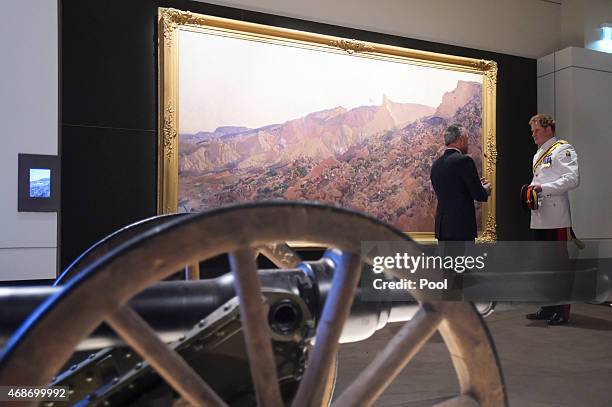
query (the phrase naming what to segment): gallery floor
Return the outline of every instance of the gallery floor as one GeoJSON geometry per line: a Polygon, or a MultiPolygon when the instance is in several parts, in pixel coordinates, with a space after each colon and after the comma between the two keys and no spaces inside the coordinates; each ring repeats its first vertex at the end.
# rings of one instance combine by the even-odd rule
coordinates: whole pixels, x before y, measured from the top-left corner
{"type": "MultiPolygon", "coordinates": [[[[612,405],[612,308],[598,305],[576,304],[573,309],[570,325],[550,327],[543,321],[527,321],[523,314],[534,311],[533,307],[523,307],[512,311],[496,312],[486,320],[495,342],[502,366],[510,407],[535,407],[568,406],[595,407],[612,405]]],[[[448,353],[440,336],[436,334],[417,355],[381,398],[375,406],[395,406],[418,407],[434,404],[458,393],[458,384],[448,353]]],[[[387,326],[367,341],[343,345],[340,350],[336,396],[352,381],[401,326],[395,324],[387,326]]]]}

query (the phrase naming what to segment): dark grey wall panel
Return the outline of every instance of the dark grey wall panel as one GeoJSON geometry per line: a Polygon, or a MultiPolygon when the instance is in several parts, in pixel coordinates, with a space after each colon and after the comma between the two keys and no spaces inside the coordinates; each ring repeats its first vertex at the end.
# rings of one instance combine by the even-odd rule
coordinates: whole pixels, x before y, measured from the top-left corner
{"type": "Polygon", "coordinates": [[[155,214],[156,178],[150,174],[156,173],[155,161],[156,141],[154,132],[149,131],[74,126],[63,126],[62,131],[63,141],[62,182],[66,182],[66,188],[62,189],[61,206],[63,214],[62,218],[61,241],[66,243],[62,246],[62,263],[64,268],[90,245],[119,228],[135,221],[155,214]]]}
{"type": "MultiPolygon", "coordinates": [[[[183,1],[117,0],[94,1],[64,0],[62,4],[62,72],[63,123],[68,124],[103,126],[107,127],[154,130],[156,125],[157,13],[158,6],[188,9],[193,3],[183,1]]],[[[195,3],[197,10],[240,20],[242,12],[238,10],[195,3]]]]}

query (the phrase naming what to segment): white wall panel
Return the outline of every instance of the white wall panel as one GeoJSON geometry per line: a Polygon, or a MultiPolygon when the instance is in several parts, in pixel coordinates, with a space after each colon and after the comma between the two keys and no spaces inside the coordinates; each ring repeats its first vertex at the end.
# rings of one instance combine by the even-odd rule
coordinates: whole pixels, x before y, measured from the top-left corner
{"type": "Polygon", "coordinates": [[[537,98],[538,110],[541,112],[545,112],[550,114],[554,114],[555,109],[554,100],[555,84],[554,77],[554,73],[552,73],[538,78],[537,83],[537,98]]]}
{"type": "MultiPolygon", "coordinates": [[[[612,55],[596,51],[578,48],[569,48],[557,52],[555,56],[554,93],[555,117],[557,121],[557,135],[571,142],[576,148],[579,158],[581,185],[570,194],[572,207],[573,226],[579,237],[587,239],[612,239],[612,167],[610,163],[610,148],[612,137],[612,74],[612,55]]],[[[550,105],[550,93],[544,80],[549,76],[544,76],[538,79],[538,86],[545,94],[538,96],[538,110],[545,111],[550,105]]]]}
{"type": "Polygon", "coordinates": [[[537,76],[539,77],[553,73],[555,69],[555,54],[551,54],[540,58],[537,61],[537,76]]]}
{"type": "Polygon", "coordinates": [[[2,60],[0,67],[0,121],[2,125],[2,146],[0,156],[0,280],[30,278],[51,278],[55,277],[57,237],[57,215],[53,213],[17,213],[17,153],[28,153],[56,155],[58,151],[58,45],[57,0],[4,0],[0,16],[0,53],[2,60]],[[27,270],[27,265],[36,265],[35,269],[27,270]],[[31,249],[42,247],[46,249],[31,249]]]}
{"type": "Polygon", "coordinates": [[[0,249],[0,281],[13,280],[47,279],[55,277],[56,253],[56,248],[32,248],[28,249],[22,248],[17,249],[0,249]]]}
{"type": "MultiPolygon", "coordinates": [[[[589,49],[572,47],[573,48],[568,48],[570,58],[567,64],[576,67],[585,68],[609,72],[612,72],[612,57],[610,54],[602,52],[595,52],[589,49]]],[[[561,69],[563,66],[557,66],[557,70],[561,69]]]]}
{"type": "Polygon", "coordinates": [[[573,100],[573,142],[580,154],[581,188],[574,195],[574,211],[577,231],[590,238],[612,238],[612,168],[610,157],[610,145],[612,138],[612,72],[604,72],[578,68],[573,68],[573,76],[575,96],[573,100]]]}
{"type": "Polygon", "coordinates": [[[557,123],[556,130],[557,136],[564,139],[568,139],[568,141],[573,141],[574,133],[573,116],[574,118],[574,87],[573,76],[574,72],[573,68],[565,68],[554,73],[554,79],[555,98],[554,102],[555,110],[553,114],[557,123]]]}

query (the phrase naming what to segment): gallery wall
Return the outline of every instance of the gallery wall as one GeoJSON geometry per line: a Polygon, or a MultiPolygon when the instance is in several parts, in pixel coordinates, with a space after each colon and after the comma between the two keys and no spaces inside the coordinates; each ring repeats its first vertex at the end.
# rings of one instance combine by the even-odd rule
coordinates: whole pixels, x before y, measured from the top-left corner
{"type": "Polygon", "coordinates": [[[557,132],[558,136],[571,142],[578,153],[581,183],[579,187],[571,192],[572,216],[574,230],[580,238],[604,240],[601,244],[606,256],[612,256],[612,169],[609,163],[609,149],[601,147],[609,145],[612,132],[612,117],[610,116],[612,88],[612,54],[579,48],[571,47],[538,59],[538,109],[554,113],[557,118],[557,132]]]}
{"type": "Polygon", "coordinates": [[[436,0],[385,0],[376,2],[365,0],[338,0],[331,2],[323,0],[201,0],[205,2],[319,22],[431,41],[532,58],[538,58],[558,50],[572,46],[612,52],[612,46],[602,43],[600,25],[605,22],[612,23],[612,1],[608,0],[436,0]]]}
{"type": "Polygon", "coordinates": [[[63,0],[61,13],[62,19],[62,185],[61,262],[64,267],[90,245],[119,227],[156,214],[157,134],[157,35],[156,26],[158,6],[171,7],[224,17],[418,49],[497,61],[499,65],[497,110],[498,188],[497,193],[498,233],[501,239],[514,240],[528,237],[528,217],[520,210],[517,200],[519,186],[530,179],[530,163],[533,147],[527,124],[528,119],[536,110],[536,60],[324,24],[196,2],[151,0],[90,2],[63,0]]]}
{"type": "Polygon", "coordinates": [[[575,47],[584,48],[606,52],[612,52],[612,45],[602,41],[602,32],[600,27],[603,22],[612,23],[612,1],[608,0],[564,0],[561,9],[561,44],[554,52],[571,46],[575,47]]]}
{"type": "Polygon", "coordinates": [[[17,211],[17,174],[19,153],[58,155],[58,9],[56,0],[7,0],[2,2],[2,12],[0,16],[0,86],[2,97],[0,101],[0,120],[2,124],[2,145],[0,152],[0,281],[22,279],[47,279],[55,277],[57,260],[57,227],[58,221],[56,213],[30,213],[17,211]]]}
{"type": "Polygon", "coordinates": [[[563,0],[563,6],[559,0],[424,0],[334,0],[202,0],[205,2],[330,24],[412,38],[533,58],[537,58],[559,49],[559,31],[561,11],[567,2],[579,0],[563,0]]]}

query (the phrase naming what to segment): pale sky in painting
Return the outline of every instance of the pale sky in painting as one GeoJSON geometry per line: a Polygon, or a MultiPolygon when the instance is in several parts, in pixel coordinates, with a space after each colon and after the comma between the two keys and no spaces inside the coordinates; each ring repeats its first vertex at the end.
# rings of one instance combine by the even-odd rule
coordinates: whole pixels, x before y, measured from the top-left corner
{"type": "Polygon", "coordinates": [[[402,63],[393,63],[343,54],[310,51],[298,48],[185,31],[179,31],[179,134],[194,133],[201,131],[211,131],[220,126],[242,126],[254,128],[298,118],[313,112],[341,106],[347,109],[367,105],[380,105],[384,93],[391,101],[403,103],[418,103],[436,107],[440,104],[443,94],[454,89],[458,80],[482,82],[481,75],[421,67],[402,63]]]}
{"type": "Polygon", "coordinates": [[[41,179],[50,178],[50,169],[37,169],[31,168],[30,171],[30,175],[29,180],[30,182],[37,181],[41,179]]]}

